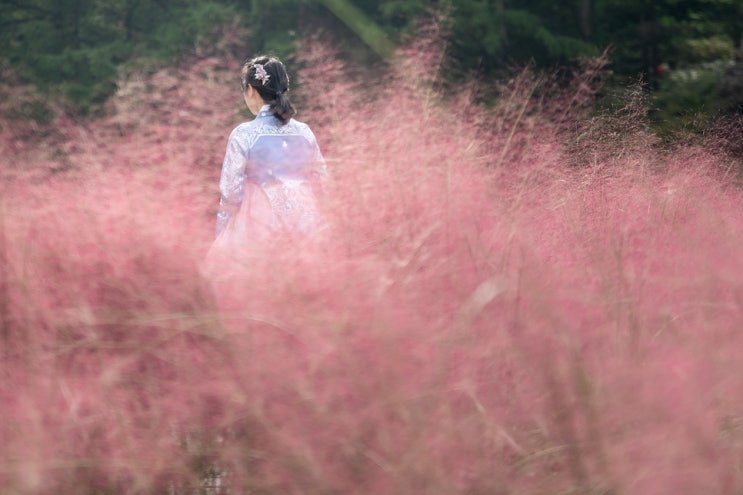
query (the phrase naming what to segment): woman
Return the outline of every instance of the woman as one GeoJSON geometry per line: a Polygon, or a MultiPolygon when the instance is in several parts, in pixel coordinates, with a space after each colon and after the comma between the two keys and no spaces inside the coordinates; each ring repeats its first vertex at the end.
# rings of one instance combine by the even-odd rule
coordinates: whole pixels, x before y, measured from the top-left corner
{"type": "Polygon", "coordinates": [[[239,125],[230,133],[219,184],[221,195],[219,210],[217,214],[216,244],[233,251],[257,245],[282,233],[307,233],[317,228],[319,220],[315,193],[327,178],[326,166],[314,135],[307,125],[292,119],[296,112],[288,96],[289,78],[282,62],[274,57],[260,56],[244,63],[241,72],[241,86],[246,106],[256,116],[254,120],[239,125]]]}

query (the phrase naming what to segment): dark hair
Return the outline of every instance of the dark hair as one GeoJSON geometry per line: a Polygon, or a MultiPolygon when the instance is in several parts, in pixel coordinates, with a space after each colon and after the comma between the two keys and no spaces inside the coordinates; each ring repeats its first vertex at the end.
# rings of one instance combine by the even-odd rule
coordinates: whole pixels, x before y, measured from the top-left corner
{"type": "Polygon", "coordinates": [[[282,125],[287,123],[297,113],[287,94],[289,90],[289,77],[282,62],[276,57],[263,55],[244,61],[241,72],[241,85],[244,92],[248,85],[252,86],[259,94],[264,101],[270,104],[270,111],[281,121],[282,125]],[[259,70],[258,66],[262,66],[263,71],[259,70]]]}

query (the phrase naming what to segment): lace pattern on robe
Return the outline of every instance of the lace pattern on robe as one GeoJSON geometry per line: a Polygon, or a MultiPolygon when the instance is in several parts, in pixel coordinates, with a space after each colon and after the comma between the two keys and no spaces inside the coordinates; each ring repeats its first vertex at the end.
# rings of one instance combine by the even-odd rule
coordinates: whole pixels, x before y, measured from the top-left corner
{"type": "Polygon", "coordinates": [[[253,121],[237,126],[230,135],[220,177],[220,204],[217,216],[217,235],[222,232],[242,203],[245,183],[249,181],[263,188],[272,206],[277,221],[275,228],[279,230],[306,230],[316,221],[317,215],[313,193],[307,191],[306,183],[313,188],[321,187],[327,178],[327,169],[315,137],[308,125],[293,119],[284,126],[272,115],[266,104],[253,121]]]}

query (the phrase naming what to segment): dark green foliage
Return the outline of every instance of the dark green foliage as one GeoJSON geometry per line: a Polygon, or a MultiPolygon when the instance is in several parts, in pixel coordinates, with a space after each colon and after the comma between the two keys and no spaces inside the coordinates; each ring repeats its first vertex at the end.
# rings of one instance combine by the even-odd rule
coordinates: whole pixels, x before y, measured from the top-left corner
{"type": "Polygon", "coordinates": [[[720,105],[722,113],[731,114],[743,115],[743,61],[739,61],[734,65],[727,69],[723,75],[720,87],[720,105]]]}
{"type": "Polygon", "coordinates": [[[599,54],[599,47],[590,40],[583,39],[578,18],[572,15],[573,9],[561,5],[557,7],[551,2],[490,0],[466,0],[455,4],[453,11],[455,52],[460,60],[466,65],[487,72],[515,63],[522,64],[533,60],[541,66],[564,62],[574,57],[599,54]]]}
{"type": "Polygon", "coordinates": [[[677,70],[661,80],[659,89],[655,94],[653,109],[651,116],[657,128],[661,134],[672,134],[679,130],[690,131],[697,131],[703,129],[719,111],[718,93],[725,66],[719,63],[706,63],[694,66],[684,70],[677,70]]]}
{"type": "Polygon", "coordinates": [[[172,12],[172,21],[163,23],[155,29],[151,39],[147,44],[154,54],[164,57],[171,57],[175,56],[191,44],[196,43],[208,36],[216,26],[229,22],[237,14],[234,8],[217,1],[203,1],[184,6],[172,12]]]}
{"type": "Polygon", "coordinates": [[[118,66],[134,57],[173,57],[209,33],[217,25],[235,16],[235,10],[222,2],[190,0],[163,1],[158,0],[31,0],[22,2],[15,0],[0,0],[0,51],[24,80],[34,84],[45,92],[61,95],[78,110],[86,111],[92,106],[102,102],[115,90],[118,66]]]}
{"type": "Polygon", "coordinates": [[[192,48],[208,46],[215,27],[240,19],[252,35],[244,41],[243,57],[265,50],[286,58],[300,48],[298,40],[321,29],[333,35],[348,55],[364,63],[372,59],[388,58],[392,47],[414,33],[420,19],[432,14],[446,13],[449,20],[448,54],[463,73],[474,71],[491,78],[505,68],[530,63],[549,68],[569,63],[577,57],[597,55],[610,45],[613,72],[633,79],[640,75],[648,87],[667,92],[669,109],[716,105],[711,99],[689,101],[695,91],[703,90],[709,95],[710,78],[688,85],[669,84],[660,74],[659,67],[671,72],[714,61],[731,59],[743,36],[743,0],[497,0],[0,0],[0,56],[11,65],[16,74],[48,94],[60,95],[83,111],[105,100],[115,88],[118,67],[123,63],[152,58],[171,59],[192,48]]]}
{"type": "Polygon", "coordinates": [[[43,124],[48,124],[53,120],[54,114],[46,102],[42,100],[38,95],[37,97],[24,100],[13,106],[7,115],[12,119],[27,120],[43,124]]]}
{"type": "Polygon", "coordinates": [[[314,2],[299,0],[251,0],[246,14],[248,25],[253,36],[249,47],[251,53],[246,53],[245,58],[260,51],[267,51],[279,57],[285,57],[295,50],[299,31],[302,25],[306,26],[309,21],[315,16],[319,6],[314,2]]]}

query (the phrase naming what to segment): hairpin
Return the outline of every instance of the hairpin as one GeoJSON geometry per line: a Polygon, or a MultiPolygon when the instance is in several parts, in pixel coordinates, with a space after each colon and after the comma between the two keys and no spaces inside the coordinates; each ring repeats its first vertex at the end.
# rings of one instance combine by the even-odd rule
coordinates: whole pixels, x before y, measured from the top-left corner
{"type": "Polygon", "coordinates": [[[254,64],[255,72],[255,79],[262,82],[262,85],[265,86],[268,82],[270,78],[262,64],[254,64]]]}

